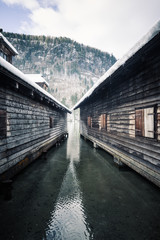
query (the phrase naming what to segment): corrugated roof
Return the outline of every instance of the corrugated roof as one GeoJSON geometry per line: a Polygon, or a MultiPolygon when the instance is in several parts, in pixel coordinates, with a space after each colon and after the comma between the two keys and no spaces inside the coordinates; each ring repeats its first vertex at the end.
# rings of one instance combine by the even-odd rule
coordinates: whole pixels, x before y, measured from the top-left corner
{"type": "Polygon", "coordinates": [[[46,96],[52,101],[58,105],[60,107],[70,113],[72,112],[67,108],[67,107],[62,104],[57,100],[49,93],[42,88],[37,84],[34,82],[25,74],[8,62],[1,57],[0,58],[0,66],[6,70],[22,80],[24,82],[25,82],[34,88],[37,92],[41,93],[45,96],[46,96]]]}
{"type": "Polygon", "coordinates": [[[15,55],[18,55],[18,52],[17,51],[13,46],[6,38],[7,37],[4,37],[2,33],[0,33],[0,37],[5,43],[8,47],[9,48],[10,48],[15,55]]]}
{"type": "Polygon", "coordinates": [[[93,94],[93,93],[102,82],[107,81],[108,78],[111,77],[112,74],[122,66],[139,50],[144,46],[152,39],[158,34],[160,33],[160,22],[159,20],[148,33],[129,51],[108,70],[93,86],[79,101],[71,110],[77,109],[82,103],[83,102],[93,94]]]}

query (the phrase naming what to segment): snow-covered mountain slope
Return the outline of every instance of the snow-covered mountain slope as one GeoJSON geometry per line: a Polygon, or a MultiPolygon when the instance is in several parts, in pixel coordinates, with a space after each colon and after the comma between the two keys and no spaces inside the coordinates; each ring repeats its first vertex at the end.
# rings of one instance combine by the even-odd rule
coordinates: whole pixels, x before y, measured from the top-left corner
{"type": "Polygon", "coordinates": [[[49,90],[51,94],[65,105],[71,108],[101,76],[116,62],[116,58],[112,54],[106,53],[96,49],[78,43],[67,38],[63,38],[39,36],[24,35],[12,33],[4,33],[5,37],[10,41],[20,54],[14,58],[13,63],[15,66],[25,73],[41,73],[45,79],[49,82],[50,87],[49,90]]]}

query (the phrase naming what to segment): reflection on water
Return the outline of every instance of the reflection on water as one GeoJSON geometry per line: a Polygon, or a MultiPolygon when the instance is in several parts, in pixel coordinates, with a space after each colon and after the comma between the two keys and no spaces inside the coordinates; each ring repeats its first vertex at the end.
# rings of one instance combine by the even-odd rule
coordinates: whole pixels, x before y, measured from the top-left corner
{"type": "Polygon", "coordinates": [[[77,121],[72,122],[74,121],[68,123],[68,127],[69,137],[67,143],[67,158],[71,160],[69,161],[75,161],[73,162],[78,161],[79,163],[80,159],[80,144],[79,127],[79,122],[77,121]]]}
{"type": "Polygon", "coordinates": [[[52,239],[58,240],[63,239],[69,240],[82,239],[89,239],[89,230],[86,223],[84,209],[82,203],[82,196],[80,188],[77,179],[75,165],[80,159],[79,157],[80,153],[80,141],[78,127],[78,122],[75,123],[71,122],[68,127],[69,134],[69,138],[67,144],[67,157],[70,162],[66,173],[64,177],[63,182],[59,194],[55,207],[54,211],[52,212],[52,216],[47,228],[46,233],[45,239],[49,240],[52,239]]]}
{"type": "Polygon", "coordinates": [[[80,240],[78,239],[88,240],[160,240],[160,191],[145,179],[131,170],[121,171],[114,165],[113,158],[101,149],[94,150],[91,143],[79,138],[79,132],[76,125],[69,124],[69,138],[57,148],[53,147],[47,154],[47,159],[41,158],[31,165],[14,179],[13,183],[12,198],[10,201],[3,201],[0,195],[0,240],[80,240]]]}

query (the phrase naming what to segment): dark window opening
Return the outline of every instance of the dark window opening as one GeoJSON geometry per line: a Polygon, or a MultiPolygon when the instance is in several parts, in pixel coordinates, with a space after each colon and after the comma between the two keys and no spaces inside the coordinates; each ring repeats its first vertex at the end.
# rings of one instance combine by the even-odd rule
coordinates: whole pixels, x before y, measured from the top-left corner
{"type": "Polygon", "coordinates": [[[54,126],[54,121],[53,117],[50,117],[50,128],[53,128],[54,126]]]}
{"type": "Polygon", "coordinates": [[[0,138],[5,138],[6,137],[7,127],[6,115],[6,111],[2,110],[0,110],[0,138]]]}

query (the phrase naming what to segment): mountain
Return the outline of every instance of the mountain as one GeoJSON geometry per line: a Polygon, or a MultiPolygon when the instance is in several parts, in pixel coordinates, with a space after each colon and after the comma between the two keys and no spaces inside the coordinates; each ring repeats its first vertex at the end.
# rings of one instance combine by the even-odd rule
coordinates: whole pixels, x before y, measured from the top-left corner
{"type": "Polygon", "coordinates": [[[68,38],[60,37],[59,38],[55,37],[37,36],[20,34],[12,33],[5,32],[4,35],[13,45],[19,53],[19,55],[15,57],[12,64],[25,73],[41,73],[45,79],[49,84],[49,92],[56,98],[64,104],[69,107],[73,106],[100,77],[116,62],[116,58],[111,54],[80,44],[68,38]]]}

